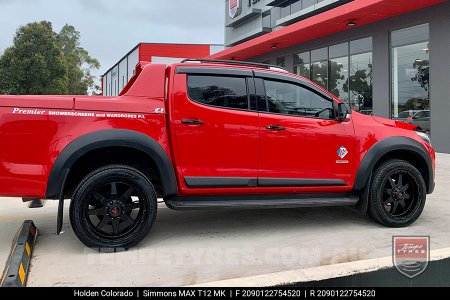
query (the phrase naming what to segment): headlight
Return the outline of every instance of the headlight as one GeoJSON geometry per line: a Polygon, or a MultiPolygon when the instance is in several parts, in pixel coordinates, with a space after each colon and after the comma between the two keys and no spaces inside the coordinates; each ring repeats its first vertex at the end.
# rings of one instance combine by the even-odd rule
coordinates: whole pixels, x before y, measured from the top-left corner
{"type": "Polygon", "coordinates": [[[430,137],[427,133],[419,131],[416,131],[416,134],[421,138],[428,144],[431,145],[431,141],[430,137]]]}

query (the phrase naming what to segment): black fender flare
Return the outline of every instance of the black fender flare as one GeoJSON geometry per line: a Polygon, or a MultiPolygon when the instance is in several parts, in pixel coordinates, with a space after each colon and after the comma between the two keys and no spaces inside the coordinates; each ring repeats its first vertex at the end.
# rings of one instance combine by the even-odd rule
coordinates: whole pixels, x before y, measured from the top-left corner
{"type": "Polygon", "coordinates": [[[384,156],[390,152],[401,150],[407,151],[413,154],[424,163],[427,165],[427,175],[424,179],[427,186],[427,193],[429,194],[433,192],[435,184],[434,183],[434,172],[431,158],[425,147],[417,141],[406,137],[397,136],[391,137],[382,140],[373,145],[363,158],[356,175],[354,187],[355,192],[363,190],[366,186],[376,165],[380,160],[384,156]]]}
{"type": "Polygon", "coordinates": [[[173,165],[166,151],[152,138],[144,134],[130,130],[113,129],[109,130],[102,130],[89,133],[79,137],[66,146],[57,158],[51,170],[47,184],[46,199],[61,199],[66,178],[70,170],[76,161],[89,152],[94,150],[111,147],[121,147],[132,148],[143,152],[153,159],[157,167],[162,180],[162,193],[164,198],[168,198],[176,196],[177,190],[177,183],[173,165]]]}

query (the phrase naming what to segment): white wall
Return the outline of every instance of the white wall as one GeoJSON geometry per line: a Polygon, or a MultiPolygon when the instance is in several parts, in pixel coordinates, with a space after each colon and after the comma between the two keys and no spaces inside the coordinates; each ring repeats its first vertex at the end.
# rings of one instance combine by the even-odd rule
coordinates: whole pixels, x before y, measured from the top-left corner
{"type": "Polygon", "coordinates": [[[131,78],[134,74],[135,68],[139,61],[139,47],[129,54],[128,59],[128,79],[127,81],[131,79],[131,78]]]}
{"type": "Polygon", "coordinates": [[[168,64],[177,63],[178,63],[185,59],[186,58],[177,58],[161,57],[153,56],[152,59],[152,63],[168,64]]]}
{"type": "Polygon", "coordinates": [[[119,85],[119,91],[123,91],[122,90],[128,81],[127,67],[128,68],[126,57],[119,63],[118,77],[119,85]]]}
{"type": "Polygon", "coordinates": [[[112,89],[110,93],[111,96],[117,96],[118,94],[118,74],[118,65],[117,65],[112,69],[111,80],[111,85],[112,89]]]}
{"type": "Polygon", "coordinates": [[[107,87],[106,91],[105,96],[109,96],[111,95],[112,87],[112,83],[111,79],[112,71],[109,71],[106,76],[107,80],[107,87]]]}
{"type": "Polygon", "coordinates": [[[224,45],[211,45],[210,48],[210,55],[212,55],[219,52],[224,50],[225,49],[224,45]]]}

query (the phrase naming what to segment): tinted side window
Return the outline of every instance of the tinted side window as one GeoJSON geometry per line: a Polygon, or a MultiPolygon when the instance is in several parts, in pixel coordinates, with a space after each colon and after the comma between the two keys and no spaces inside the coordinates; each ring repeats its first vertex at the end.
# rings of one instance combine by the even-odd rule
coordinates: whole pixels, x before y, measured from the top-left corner
{"type": "Polygon", "coordinates": [[[334,119],[334,112],[332,102],[313,92],[299,85],[289,83],[267,80],[265,80],[265,86],[269,112],[306,117],[329,119],[334,119]]]}
{"type": "Polygon", "coordinates": [[[228,108],[241,109],[248,110],[248,96],[246,79],[242,77],[230,77],[210,76],[188,75],[188,92],[189,98],[202,104],[228,108]]]}

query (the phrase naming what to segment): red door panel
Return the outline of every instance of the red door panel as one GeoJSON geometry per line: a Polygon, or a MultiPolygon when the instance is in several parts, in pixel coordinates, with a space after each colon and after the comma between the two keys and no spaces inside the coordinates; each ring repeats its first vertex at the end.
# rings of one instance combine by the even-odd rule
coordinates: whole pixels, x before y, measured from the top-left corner
{"type": "Polygon", "coordinates": [[[355,152],[354,148],[353,125],[349,122],[339,122],[332,120],[324,120],[280,115],[260,114],[261,122],[261,138],[259,178],[289,178],[304,179],[304,185],[308,185],[308,179],[318,179],[318,181],[312,181],[311,185],[329,185],[340,180],[350,184],[354,163],[355,152]],[[343,158],[339,157],[338,150],[343,146],[348,152],[343,158]],[[284,127],[283,131],[269,130],[265,126],[275,126],[284,127]]]}
{"type": "Polygon", "coordinates": [[[178,74],[174,79],[174,90],[179,91],[173,95],[172,103],[171,120],[175,135],[174,141],[179,165],[178,170],[182,178],[179,177],[180,186],[183,193],[191,193],[193,188],[200,188],[204,190],[210,188],[234,188],[256,186],[259,140],[259,126],[258,113],[242,110],[217,107],[201,104],[189,99],[187,88],[187,74],[178,74]],[[195,186],[203,182],[204,186],[195,186]],[[220,186],[220,182],[224,182],[224,186],[220,186]]]}
{"type": "Polygon", "coordinates": [[[267,112],[260,112],[260,156],[258,178],[259,187],[290,187],[292,192],[315,189],[319,192],[323,192],[326,186],[329,192],[332,187],[336,187],[335,191],[341,191],[351,185],[355,164],[355,145],[354,130],[352,122],[343,122],[335,120],[333,102],[329,98],[298,83],[270,80],[265,79],[263,88],[266,95],[267,112]]]}

